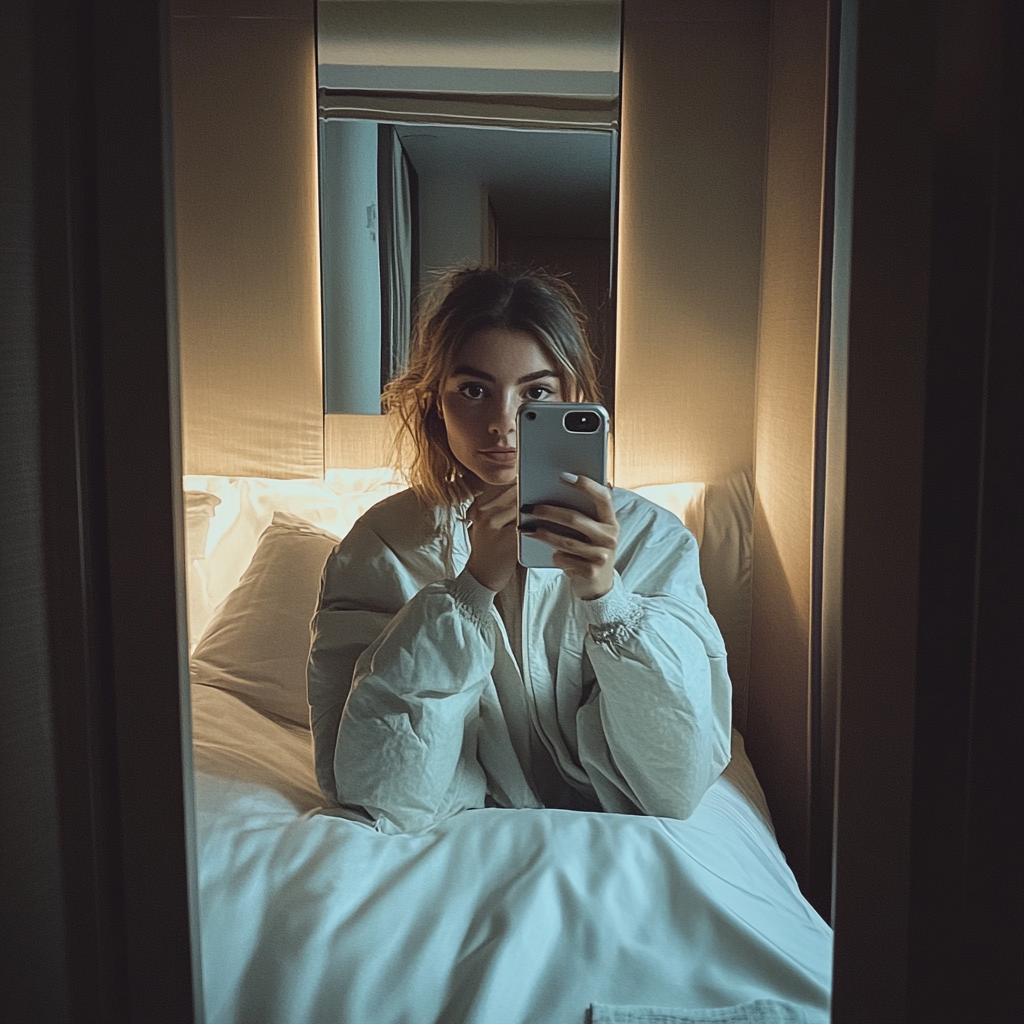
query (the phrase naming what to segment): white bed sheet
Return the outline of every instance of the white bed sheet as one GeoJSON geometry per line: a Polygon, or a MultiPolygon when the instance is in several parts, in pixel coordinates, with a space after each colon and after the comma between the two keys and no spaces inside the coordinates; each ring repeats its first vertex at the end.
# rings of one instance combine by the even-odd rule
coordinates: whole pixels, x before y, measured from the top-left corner
{"type": "Polygon", "coordinates": [[[473,1022],[477,1024],[584,1024],[590,1003],[635,1004],[698,1009],[772,998],[792,1004],[810,1021],[828,1021],[832,932],[802,897],[764,819],[742,791],[754,777],[741,750],[729,778],[718,780],[688,821],[554,810],[484,810],[465,812],[423,835],[387,836],[348,820],[315,812],[321,801],[313,773],[309,731],[262,717],[229,693],[195,685],[193,695],[202,959],[208,1024],[402,1024],[473,1022]]]}

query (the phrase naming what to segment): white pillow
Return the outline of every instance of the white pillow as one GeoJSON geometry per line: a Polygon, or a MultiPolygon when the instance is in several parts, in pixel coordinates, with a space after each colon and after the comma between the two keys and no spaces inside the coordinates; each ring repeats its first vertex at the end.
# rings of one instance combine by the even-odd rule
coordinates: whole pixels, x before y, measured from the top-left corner
{"type": "Polygon", "coordinates": [[[190,653],[212,616],[216,603],[210,601],[206,567],[203,562],[209,534],[210,525],[218,507],[222,502],[219,497],[204,490],[185,490],[186,533],[185,538],[187,564],[186,579],[188,636],[190,653]]]}
{"type": "Polygon", "coordinates": [[[342,538],[367,509],[403,486],[389,467],[370,470],[328,470],[325,479],[291,479],[285,480],[207,476],[185,476],[184,481],[190,526],[187,536],[189,628],[192,648],[203,633],[217,607],[235,587],[251,560],[260,535],[271,523],[274,511],[289,512],[342,538]],[[202,516],[206,517],[205,526],[199,522],[202,516]]]}
{"type": "Polygon", "coordinates": [[[297,516],[278,510],[261,536],[251,562],[236,587],[218,607],[190,660],[192,682],[232,692],[257,711],[309,727],[309,712],[306,695],[306,666],[310,643],[310,624],[318,603],[320,578],[328,556],[340,538],[297,516]]]}
{"type": "Polygon", "coordinates": [[[704,483],[687,482],[637,486],[630,489],[676,515],[694,536],[699,546],[703,544],[705,521],[705,497],[706,487],[704,483]]]}

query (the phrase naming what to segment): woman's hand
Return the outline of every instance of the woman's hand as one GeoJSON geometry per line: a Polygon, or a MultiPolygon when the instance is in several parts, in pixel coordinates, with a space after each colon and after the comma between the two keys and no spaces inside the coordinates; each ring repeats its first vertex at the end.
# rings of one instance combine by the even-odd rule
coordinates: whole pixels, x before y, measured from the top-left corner
{"type": "Polygon", "coordinates": [[[468,512],[471,525],[468,531],[472,550],[466,567],[478,582],[496,592],[503,590],[508,583],[517,565],[518,536],[517,531],[518,510],[516,504],[517,490],[514,483],[503,487],[487,487],[477,495],[468,512]]]}
{"type": "Polygon", "coordinates": [[[619,533],[619,525],[615,513],[610,489],[583,475],[570,482],[566,473],[565,480],[594,501],[596,518],[572,509],[540,504],[523,509],[537,518],[573,530],[579,537],[567,536],[545,527],[544,522],[524,525],[523,531],[555,548],[552,560],[555,566],[562,568],[570,580],[574,592],[580,599],[589,600],[604,596],[613,588],[615,559],[619,533]]]}

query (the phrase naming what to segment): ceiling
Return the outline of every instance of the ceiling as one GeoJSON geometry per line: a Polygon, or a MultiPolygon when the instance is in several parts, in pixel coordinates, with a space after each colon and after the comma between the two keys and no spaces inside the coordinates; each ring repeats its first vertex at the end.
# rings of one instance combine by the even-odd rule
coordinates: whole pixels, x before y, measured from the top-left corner
{"type": "Polygon", "coordinates": [[[607,132],[531,131],[455,126],[397,125],[398,134],[421,180],[427,176],[457,177],[484,185],[502,232],[547,237],[604,238],[611,237],[613,135],[607,132]]]}

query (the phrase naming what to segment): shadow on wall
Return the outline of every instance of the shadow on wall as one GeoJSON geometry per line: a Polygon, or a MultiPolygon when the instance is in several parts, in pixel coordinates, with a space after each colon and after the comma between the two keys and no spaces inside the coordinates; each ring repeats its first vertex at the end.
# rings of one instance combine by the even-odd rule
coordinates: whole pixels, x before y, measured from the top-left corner
{"type": "Polygon", "coordinates": [[[751,632],[751,658],[745,744],[771,809],[778,841],[802,889],[806,892],[809,880],[810,754],[810,699],[807,668],[809,629],[808,616],[795,599],[761,499],[754,494],[754,532],[757,542],[753,573],[754,604],[763,612],[753,617],[751,632]]]}

